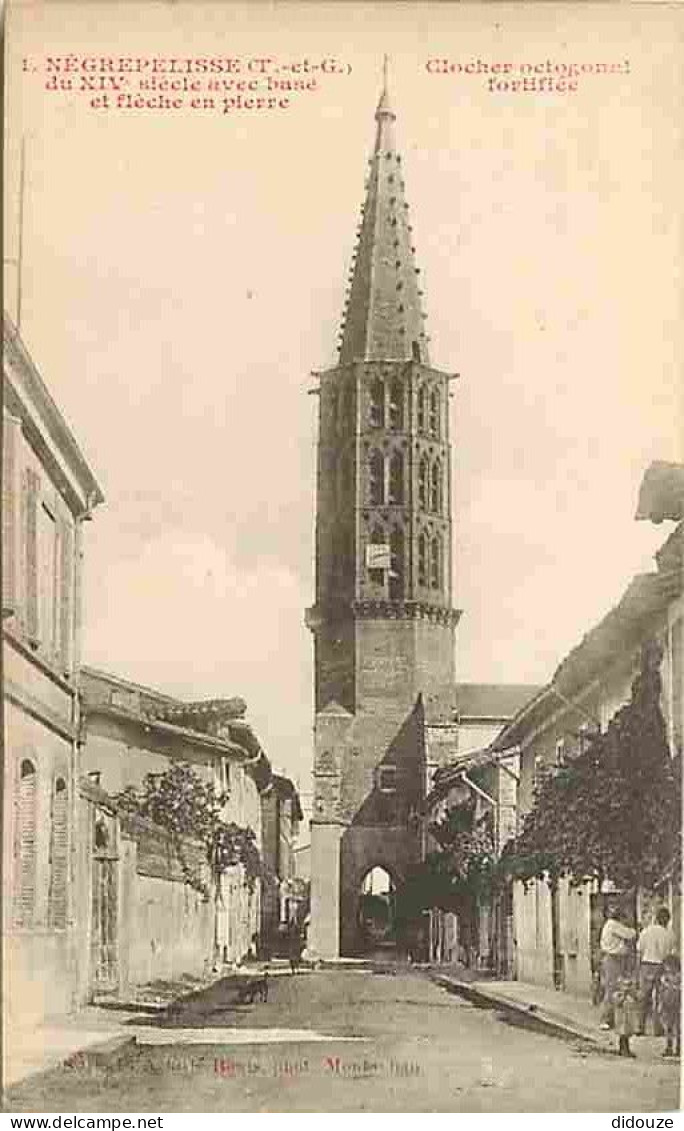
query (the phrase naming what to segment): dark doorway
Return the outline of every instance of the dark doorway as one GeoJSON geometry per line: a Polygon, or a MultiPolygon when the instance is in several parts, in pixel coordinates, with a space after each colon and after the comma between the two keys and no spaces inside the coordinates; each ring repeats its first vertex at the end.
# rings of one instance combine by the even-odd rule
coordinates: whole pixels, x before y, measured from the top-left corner
{"type": "Polygon", "coordinates": [[[396,894],[394,882],[390,874],[383,867],[375,866],[367,872],[362,882],[358,912],[359,932],[362,948],[365,953],[392,950],[396,947],[396,894]]]}

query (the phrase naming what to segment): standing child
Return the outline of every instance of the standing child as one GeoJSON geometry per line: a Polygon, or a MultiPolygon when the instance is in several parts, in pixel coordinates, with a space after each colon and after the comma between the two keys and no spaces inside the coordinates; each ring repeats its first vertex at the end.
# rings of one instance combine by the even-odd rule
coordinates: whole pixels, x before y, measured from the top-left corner
{"type": "Polygon", "coordinates": [[[618,1051],[620,1056],[635,1057],[629,1046],[629,1038],[637,1031],[639,1014],[639,989],[635,976],[626,974],[618,979],[612,996],[614,1015],[615,1030],[619,1037],[618,1051]]]}
{"type": "Polygon", "coordinates": [[[662,972],[657,990],[657,1002],[658,1014],[665,1033],[666,1046],[662,1057],[680,1056],[681,1012],[681,976],[680,961],[678,957],[673,955],[669,955],[664,959],[662,972]]]}

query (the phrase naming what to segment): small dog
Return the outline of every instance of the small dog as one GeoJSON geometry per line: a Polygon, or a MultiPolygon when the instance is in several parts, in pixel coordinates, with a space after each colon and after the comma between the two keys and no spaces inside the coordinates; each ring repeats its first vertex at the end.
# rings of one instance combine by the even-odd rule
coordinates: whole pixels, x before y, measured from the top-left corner
{"type": "Polygon", "coordinates": [[[679,958],[675,956],[667,956],[663,964],[663,971],[660,978],[657,991],[657,1008],[658,1016],[665,1033],[666,1046],[662,1057],[680,1056],[681,1050],[681,971],[679,958]]]}
{"type": "Polygon", "coordinates": [[[268,1002],[268,972],[264,971],[262,975],[258,976],[250,977],[246,985],[240,988],[238,992],[238,1001],[241,1003],[253,1003],[257,997],[263,1002],[268,1002]]]}

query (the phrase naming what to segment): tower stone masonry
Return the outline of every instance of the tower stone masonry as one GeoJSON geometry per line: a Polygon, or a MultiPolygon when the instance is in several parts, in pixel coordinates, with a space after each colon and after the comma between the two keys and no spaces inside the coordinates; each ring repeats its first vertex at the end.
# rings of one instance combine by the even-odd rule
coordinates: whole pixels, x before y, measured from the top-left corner
{"type": "Polygon", "coordinates": [[[306,612],[315,650],[314,806],[312,824],[312,916],[309,946],[322,959],[359,953],[364,949],[359,913],[363,879],[374,866],[384,867],[397,887],[421,854],[420,811],[425,789],[424,702],[450,698],[454,687],[454,632],[459,614],[452,606],[452,539],[449,419],[449,375],[431,366],[401,158],[395,142],[395,119],[385,83],[375,115],[376,132],[340,338],[337,366],[320,374],[316,518],[316,604],[306,612]]]}

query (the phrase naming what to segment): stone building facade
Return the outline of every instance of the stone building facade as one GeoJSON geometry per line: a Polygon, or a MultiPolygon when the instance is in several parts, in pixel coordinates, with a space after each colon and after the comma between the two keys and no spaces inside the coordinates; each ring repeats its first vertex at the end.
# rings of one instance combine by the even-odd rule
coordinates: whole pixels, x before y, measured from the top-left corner
{"type": "MultiPolygon", "coordinates": [[[[653,465],[644,478],[637,517],[676,524],[656,555],[656,570],[635,576],[616,605],[560,664],[551,682],[518,713],[493,744],[495,750],[517,749],[520,762],[518,802],[520,822],[533,805],[537,777],[570,760],[598,727],[604,731],[618,710],[629,701],[643,644],[654,639],[661,646],[662,707],[673,757],[682,755],[684,724],[684,469],[674,465],[653,465]]],[[[587,997],[592,993],[598,962],[598,942],[610,883],[599,893],[595,884],[573,885],[562,879],[554,891],[544,880],[515,884],[513,889],[515,973],[521,980],[550,985],[587,997]]],[[[665,875],[656,891],[637,893],[637,915],[645,923],[652,900],[669,903],[675,926],[679,930],[681,887],[679,875],[665,875]]]]}
{"type": "MultiPolygon", "coordinates": [[[[427,770],[425,813],[426,852],[438,851],[439,847],[429,831],[431,826],[443,819],[449,810],[464,804],[472,804],[475,824],[485,823],[491,834],[494,854],[499,856],[506,842],[517,832],[519,759],[516,753],[492,759],[490,747],[503,728],[542,689],[534,685],[514,684],[471,684],[455,684],[455,711],[452,719],[428,722],[426,728],[427,770]]],[[[430,914],[427,952],[431,962],[461,961],[476,968],[493,969],[504,976],[511,973],[513,958],[512,901],[495,899],[488,895],[466,913],[433,908],[430,914]]]]}
{"type": "Polygon", "coordinates": [[[314,803],[311,840],[312,898],[311,950],[325,957],[356,953],[360,944],[359,913],[362,882],[375,865],[385,867],[396,886],[421,852],[418,814],[424,781],[424,694],[452,688],[454,680],[454,629],[459,616],[452,606],[449,392],[451,376],[431,366],[411,224],[404,193],[404,173],[395,138],[395,116],[384,89],[376,113],[376,133],[335,368],[320,374],[316,531],[316,604],[306,614],[315,648],[315,710],[314,803]]]}
{"type": "Polygon", "coordinates": [[[5,314],[3,364],[3,659],[4,681],[3,922],[3,998],[7,1028],[36,1025],[45,1017],[70,1010],[78,1002],[78,840],[76,824],[79,708],[77,692],[80,660],[83,525],[103,498],[99,486],[10,318],[5,314]]]}
{"type": "Polygon", "coordinates": [[[283,932],[288,923],[298,919],[302,905],[300,897],[301,885],[297,884],[295,849],[298,832],[303,815],[297,791],[292,781],[283,775],[274,774],[270,786],[261,796],[262,816],[262,851],[266,877],[262,890],[261,911],[261,946],[265,954],[272,953],[279,948],[283,932]]]}
{"type": "Polygon", "coordinates": [[[270,764],[244,717],[245,705],[241,699],[213,700],[185,703],[135,683],[91,668],[83,668],[81,727],[84,827],[96,830],[83,838],[92,848],[84,867],[94,878],[84,889],[94,893],[81,914],[87,935],[83,947],[91,956],[88,993],[120,994],[139,982],[201,973],[216,963],[240,961],[249,952],[260,926],[261,881],[248,877],[243,864],[232,865],[221,877],[219,890],[214,893],[200,847],[188,844],[185,851],[196,857],[195,872],[211,893],[209,899],[190,886],[164,831],[139,820],[130,820],[116,799],[129,786],[139,789],[148,774],[163,774],[173,761],[186,763],[224,799],[221,820],[253,830],[258,848],[262,839],[261,800],[272,779],[270,764]],[[98,822],[108,833],[104,852],[98,852],[97,836],[98,822]]]}

